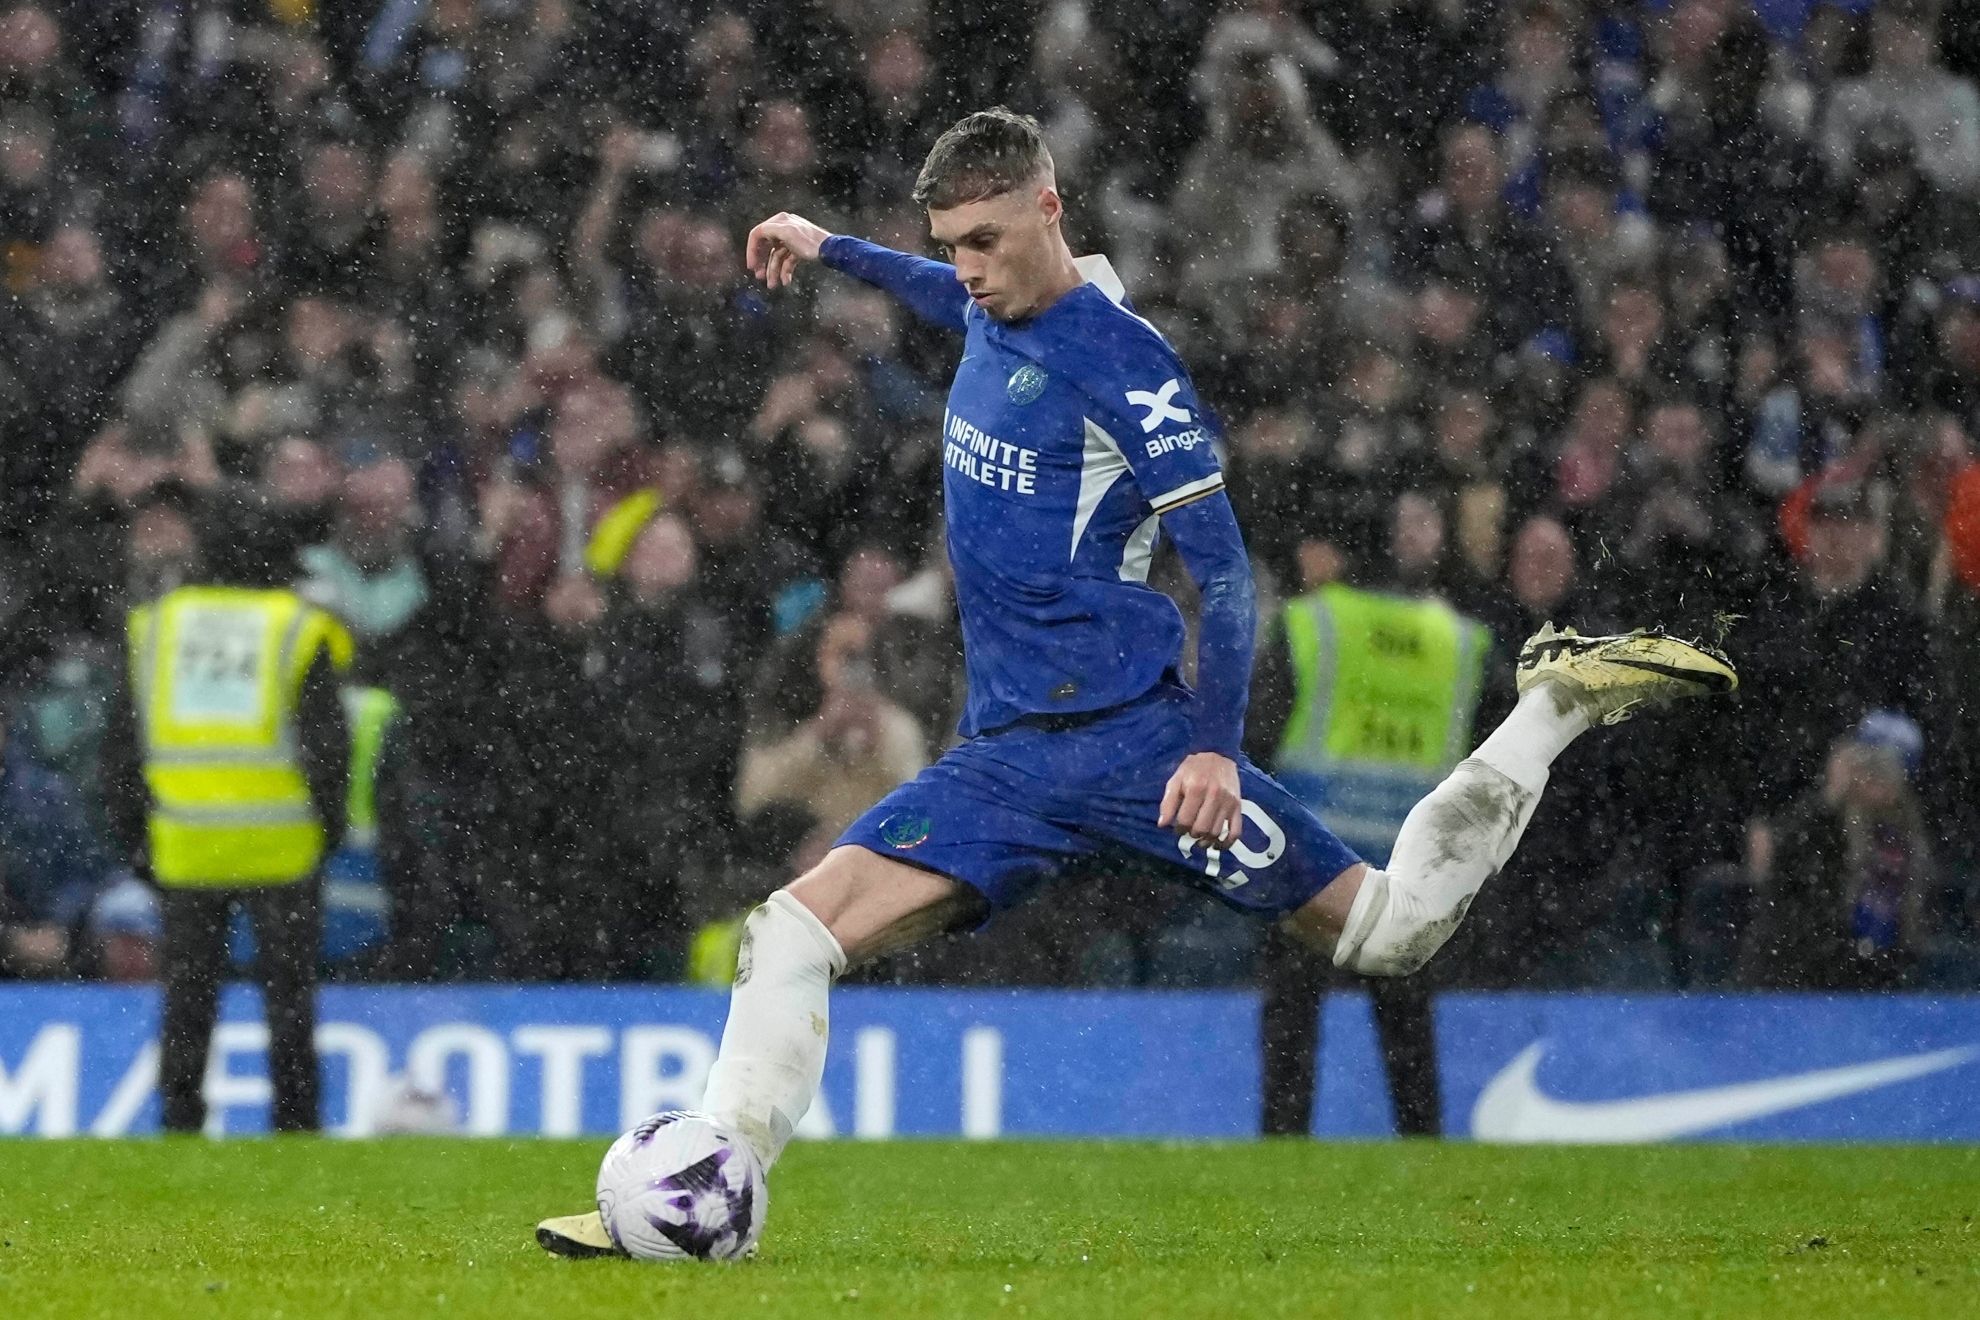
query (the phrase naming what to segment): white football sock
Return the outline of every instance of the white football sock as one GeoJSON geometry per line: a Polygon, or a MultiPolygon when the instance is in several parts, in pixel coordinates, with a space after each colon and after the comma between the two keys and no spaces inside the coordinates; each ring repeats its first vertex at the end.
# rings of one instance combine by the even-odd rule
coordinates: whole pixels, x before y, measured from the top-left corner
{"type": "Polygon", "coordinates": [[[1592,726],[1588,715],[1554,682],[1543,682],[1521,696],[1514,709],[1472,753],[1472,758],[1484,762],[1536,796],[1544,789],[1551,765],[1572,741],[1592,726]]]}
{"type": "Polygon", "coordinates": [[[1333,955],[1335,964],[1369,975],[1406,975],[1420,968],[1451,937],[1482,884],[1510,858],[1545,788],[1553,760],[1590,725],[1589,717],[1548,683],[1523,694],[1512,713],[1439,786],[1415,805],[1403,823],[1386,870],[1368,870],[1347,916],[1333,955]]]}
{"type": "Polygon", "coordinates": [[[738,966],[718,1059],[711,1069],[703,1103],[705,1111],[732,1124],[751,1144],[767,1169],[775,1163],[816,1096],[822,1077],[828,1042],[830,986],[847,964],[842,948],[822,921],[789,892],[778,890],[748,916],[739,953],[738,966]]]}

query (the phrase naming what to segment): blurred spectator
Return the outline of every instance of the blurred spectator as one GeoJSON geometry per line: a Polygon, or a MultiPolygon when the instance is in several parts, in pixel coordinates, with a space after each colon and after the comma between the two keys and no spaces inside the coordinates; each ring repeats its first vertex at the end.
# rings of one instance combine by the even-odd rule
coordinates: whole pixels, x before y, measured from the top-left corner
{"type": "Polygon", "coordinates": [[[756,34],[749,21],[734,12],[722,8],[709,13],[694,34],[688,49],[689,81],[692,99],[684,117],[684,168],[690,189],[702,200],[720,200],[734,184],[747,114],[758,98],[764,80],[756,34]]]}
{"type": "Polygon", "coordinates": [[[376,182],[370,157],[354,143],[331,141],[306,147],[300,163],[300,204],[282,255],[288,276],[300,286],[347,300],[359,293],[367,264],[373,259],[379,231],[374,209],[376,182]]]}
{"type": "MultiPolygon", "coordinates": [[[[894,29],[875,39],[859,61],[866,91],[845,128],[848,155],[856,171],[851,198],[863,212],[903,203],[909,196],[919,164],[946,123],[942,122],[933,84],[934,65],[921,39],[912,30],[894,29]]],[[[1070,155],[1061,168],[1076,164],[1070,155]]],[[[774,209],[792,209],[787,203],[774,209]]]]}
{"type": "Polygon", "coordinates": [[[1280,214],[1295,199],[1318,195],[1351,212],[1361,201],[1362,186],[1353,166],[1312,111],[1303,74],[1332,67],[1334,54],[1280,4],[1267,0],[1246,12],[1229,14],[1212,29],[1194,79],[1208,121],[1208,131],[1186,160],[1171,210],[1184,287],[1212,291],[1226,282],[1275,271],[1282,260],[1277,245],[1280,214]]]}
{"type": "Polygon", "coordinates": [[[1483,302],[1482,322],[1497,350],[1512,352],[1544,327],[1572,330],[1575,289],[1536,231],[1504,202],[1504,168],[1496,135],[1483,126],[1466,125],[1447,130],[1441,144],[1437,184],[1417,198],[1411,222],[1404,230],[1399,255],[1402,269],[1420,280],[1439,270],[1461,270],[1472,279],[1483,302]]]}
{"type": "Polygon", "coordinates": [[[740,417],[759,400],[771,349],[772,326],[768,306],[743,284],[746,275],[731,235],[712,217],[655,206],[638,218],[628,250],[613,241],[618,200],[640,147],[635,135],[621,130],[605,139],[602,174],[589,202],[576,238],[581,274],[595,291],[600,331],[612,365],[634,386],[661,434],[701,447],[734,438],[740,417]]]}
{"type": "Polygon", "coordinates": [[[1923,739],[1915,722],[1894,712],[1876,711],[1830,746],[1819,785],[1774,821],[1771,846],[1755,874],[1760,898],[1742,958],[1741,981],[1751,985],[1829,990],[1891,988],[1901,983],[1930,940],[1931,892],[1938,880],[1933,851],[1911,781],[1919,771],[1923,739]]]}
{"type": "Polygon", "coordinates": [[[114,866],[76,788],[66,777],[34,763],[14,731],[16,702],[0,703],[0,976],[49,977],[93,970],[90,942],[104,934],[93,914],[98,897],[129,874],[114,866]]]}
{"type": "Polygon", "coordinates": [[[1670,374],[1676,387],[1715,413],[1721,410],[1732,385],[1733,361],[1732,341],[1737,291],[1724,244],[1710,237],[1696,236],[1675,243],[1667,258],[1665,345],[1670,374]]]}
{"type": "Polygon", "coordinates": [[[1856,149],[1873,125],[1896,121],[1909,133],[1920,170],[1939,187],[1953,193],[1971,195],[1980,183],[1980,96],[1969,79],[1948,72],[1939,65],[1935,31],[1936,12],[1929,0],[1883,0],[1871,12],[1871,64],[1868,76],[1838,85],[1822,129],[1822,146],[1833,174],[1847,180],[1856,169],[1856,149]]]}
{"type": "Polygon", "coordinates": [[[399,712],[384,730],[386,745],[372,773],[378,823],[376,840],[356,840],[375,851],[390,900],[393,946],[379,966],[390,977],[421,978],[434,975],[444,931],[456,916],[475,907],[469,892],[476,854],[468,844],[486,785],[481,781],[475,743],[487,721],[480,704],[486,658],[474,627],[482,606],[475,581],[451,562],[416,545],[417,506],[413,471],[402,460],[385,457],[342,476],[328,541],[302,548],[297,594],[337,616],[358,642],[347,691],[380,690],[399,712]]]}
{"type": "Polygon", "coordinates": [[[710,602],[730,620],[744,646],[761,655],[773,636],[796,629],[824,595],[814,562],[796,545],[766,528],[763,519],[763,494],[758,477],[739,453],[725,449],[698,466],[698,483],[688,512],[702,560],[704,589],[710,602]]]}
{"type": "Polygon", "coordinates": [[[547,461],[518,474],[522,479],[498,477],[482,490],[483,535],[497,548],[499,592],[503,605],[515,611],[547,604],[552,587],[584,575],[586,545],[599,518],[645,482],[648,455],[639,444],[639,420],[628,390],[599,374],[583,352],[553,362],[546,356],[525,363],[522,372],[546,403],[543,440],[547,461]]]}
{"type": "Polygon", "coordinates": [[[1634,424],[1630,395],[1616,379],[1604,377],[1587,382],[1577,398],[1567,431],[1556,452],[1548,496],[1563,506],[1568,520],[1586,542],[1601,539],[1613,517],[1608,499],[1620,479],[1634,424]]]}
{"type": "Polygon", "coordinates": [[[376,201],[382,220],[363,297],[381,315],[380,325],[394,325],[409,339],[412,370],[417,391],[408,406],[424,411],[429,427],[436,427],[442,415],[439,386],[448,376],[467,321],[467,294],[453,262],[453,236],[448,218],[440,213],[440,191],[431,169],[418,154],[402,150],[389,158],[379,178],[376,201]]]}
{"type": "Polygon", "coordinates": [[[1652,215],[1676,229],[1709,225],[1718,231],[1728,253],[1742,303],[1771,315],[1786,309],[1794,252],[1808,210],[1806,200],[1821,178],[1802,136],[1768,113],[1763,103],[1769,71],[1777,58],[1756,16],[1750,10],[1698,0],[1671,10],[1673,71],[1651,90],[1662,118],[1662,133],[1646,198],[1652,215]]]}
{"type": "Polygon", "coordinates": [[[1947,565],[1944,561],[1943,528],[1949,497],[1960,474],[1975,460],[1972,443],[1958,421],[1943,413],[1925,413],[1913,418],[1885,410],[1870,417],[1858,444],[1868,462],[1889,472],[1892,489],[1890,571],[1927,617],[1942,614],[1947,565]]]}
{"type": "Polygon", "coordinates": [[[158,309],[184,309],[198,303],[202,290],[216,286],[236,287],[268,272],[271,255],[257,220],[256,197],[247,177],[222,167],[206,175],[186,194],[177,238],[178,260],[150,263],[146,300],[155,318],[158,309]]]}
{"type": "Polygon", "coordinates": [[[1499,574],[1503,556],[1502,534],[1509,504],[1498,455],[1497,417],[1485,392],[1474,388],[1446,388],[1433,406],[1429,423],[1430,453],[1425,468],[1411,483],[1440,507],[1451,542],[1452,588],[1460,609],[1467,609],[1499,574]]]}
{"type": "Polygon", "coordinates": [[[1445,563],[1447,527],[1442,510],[1426,496],[1414,491],[1405,491],[1394,502],[1388,557],[1393,575],[1384,585],[1402,594],[1413,595],[1438,594],[1448,579],[1445,563]]]}
{"type": "MultiPolygon", "coordinates": [[[[822,607],[777,640],[756,670],[749,695],[752,741],[778,738],[818,709],[825,696],[821,644],[826,631],[845,618],[856,619],[868,629],[871,680],[883,697],[913,714],[929,737],[931,753],[946,743],[958,712],[950,678],[956,659],[947,630],[894,606],[905,577],[901,562],[878,544],[865,544],[847,554],[836,577],[830,610],[822,607]]],[[[947,599],[940,601],[946,619],[947,599]]]]}
{"type": "Polygon", "coordinates": [[[750,658],[730,620],[702,597],[700,553],[684,518],[662,512],[642,528],[619,571],[598,635],[599,695],[605,756],[613,767],[608,828],[620,850],[619,864],[604,879],[624,922],[609,969],[620,976],[636,971],[663,946],[680,951],[686,930],[716,917],[725,917],[761,895],[735,892],[730,882],[737,825],[728,787],[735,782],[744,732],[743,694],[750,658]]]}
{"type": "Polygon", "coordinates": [[[1944,778],[1951,818],[1947,835],[1962,841],[1950,862],[1970,865],[1980,851],[1980,704],[1960,696],[1980,690],[1980,463],[1968,462],[1948,480],[1941,526],[1943,540],[1933,566],[1933,588],[1940,602],[1942,647],[1941,690],[1952,697],[1944,703],[1949,725],[1951,758],[1944,778]]]}
{"type": "Polygon", "coordinates": [[[802,364],[775,379],[750,427],[750,437],[761,445],[756,458],[770,496],[764,519],[775,530],[827,563],[841,559],[857,536],[886,533],[871,522],[878,511],[880,467],[886,453],[878,433],[876,409],[866,383],[847,355],[821,336],[804,345],[802,364]]]}
{"type": "Polygon", "coordinates": [[[122,388],[123,412],[134,425],[147,432],[199,431],[209,435],[217,431],[227,416],[228,393],[224,383],[224,337],[249,307],[245,287],[232,280],[219,280],[199,290],[193,306],[168,320],[148,342],[122,388]]]}
{"type": "Polygon", "coordinates": [[[886,793],[921,771],[929,762],[924,734],[911,715],[879,694],[875,687],[871,624],[854,614],[839,614],[827,621],[817,643],[817,670],[823,694],[815,713],[787,735],[745,747],[736,788],[736,808],[746,823],[772,805],[796,807],[801,828],[784,869],[795,875],[819,861],[840,833],[886,793]]]}
{"type": "Polygon", "coordinates": [[[1875,255],[1893,295],[1909,292],[1915,281],[1972,269],[1980,252],[1980,225],[1959,195],[1935,187],[1918,166],[1918,151],[1908,134],[1891,124],[1879,122],[1867,127],[1854,153],[1855,175],[1845,199],[1855,221],[1865,229],[1875,244],[1875,255]]]}
{"type": "Polygon", "coordinates": [[[1703,412],[1695,404],[1674,400],[1654,406],[1644,419],[1641,444],[1624,492],[1618,496],[1625,535],[1617,548],[1622,561],[1633,570],[1632,596],[1649,615],[1680,631],[1704,633],[1719,614],[1743,611],[1746,591],[1762,559],[1765,539],[1747,501],[1722,489],[1715,435],[1703,412]]]}
{"type": "Polygon", "coordinates": [[[1778,497],[1793,489],[1807,476],[1848,455],[1867,396],[1865,383],[1859,374],[1853,346],[1848,336],[1830,328],[1812,327],[1800,337],[1798,370],[1766,394],[1757,408],[1744,465],[1748,483],[1760,494],[1778,497]]]}
{"type": "Polygon", "coordinates": [[[1498,348],[1487,325],[1488,296],[1482,272],[1455,256],[1441,260],[1417,290],[1410,309],[1410,327],[1415,333],[1415,354],[1428,376],[1443,380],[1474,381],[1488,379],[1497,364],[1498,348]]]}
{"type": "Polygon", "coordinates": [[[348,444],[355,439],[375,448],[374,430],[387,420],[390,401],[411,387],[410,349],[397,327],[387,322],[370,323],[352,306],[309,294],[292,300],[281,317],[280,349],[252,381],[235,394],[227,410],[225,429],[231,440],[254,447],[274,437],[298,435],[348,444]]]}
{"type": "Polygon", "coordinates": [[[113,284],[99,240],[89,227],[70,223],[54,230],[39,249],[33,278],[0,309],[0,350],[24,382],[32,382],[28,444],[11,447],[0,463],[0,476],[23,527],[39,524],[74,470],[87,439],[106,423],[114,388],[137,356],[141,343],[139,312],[113,284]]]}
{"type": "MultiPolygon", "coordinates": [[[[1352,155],[1366,163],[1379,162],[1382,174],[1413,169],[1434,144],[1438,128],[1449,121],[1468,72],[1475,75],[1481,56],[1469,27],[1474,17],[1459,8],[1429,0],[1359,0],[1333,7],[1324,30],[1343,70],[1327,90],[1327,117],[1352,155]],[[1410,87],[1410,96],[1368,95],[1366,88],[1410,87]]],[[[1389,186],[1413,186],[1421,179],[1393,179],[1389,186]]]]}
{"type": "Polygon", "coordinates": [[[64,34],[49,6],[28,3],[10,5],[0,16],[0,91],[8,101],[33,105],[52,116],[79,103],[88,107],[87,95],[63,55],[64,34]]]}
{"type": "Polygon", "coordinates": [[[1643,267],[1655,233],[1640,215],[1618,213],[1618,169],[1606,152],[1582,152],[1550,159],[1543,189],[1542,226],[1573,281],[1578,295],[1578,321],[1596,323],[1619,280],[1643,267]]]}
{"type": "Polygon", "coordinates": [[[727,205],[732,224],[737,232],[782,209],[830,223],[835,210],[825,197],[822,186],[822,164],[808,111],[794,101],[774,100],[757,107],[741,152],[742,173],[727,205]]]}
{"type": "Polygon", "coordinates": [[[1869,483],[1845,478],[1813,482],[1802,550],[1791,582],[1759,598],[1752,616],[1735,632],[1745,664],[1743,689],[1769,698],[1744,702],[1750,726],[1745,733],[1745,752],[1754,760],[1754,807],[1763,813],[1783,810],[1818,781],[1829,745],[1873,709],[1895,710],[1929,726],[1933,684],[1923,637],[1901,588],[1883,572],[1889,548],[1887,493],[1869,483]]]}
{"type": "Polygon", "coordinates": [[[337,615],[356,637],[367,641],[397,634],[429,600],[431,589],[419,564],[409,552],[414,509],[412,472],[403,462],[393,459],[375,462],[343,477],[331,542],[306,548],[299,557],[309,576],[298,586],[303,597],[337,615]]]}
{"type": "Polygon", "coordinates": [[[222,480],[207,433],[197,429],[183,430],[115,423],[96,435],[83,451],[72,478],[72,493],[84,503],[98,503],[124,509],[130,508],[163,483],[174,482],[201,491],[215,486],[222,480]]]}
{"type": "Polygon", "coordinates": [[[1324,405],[1333,388],[1349,338],[1370,330],[1375,319],[1369,306],[1379,295],[1351,274],[1349,261],[1352,230],[1348,214],[1324,198],[1310,197],[1291,202],[1278,219],[1279,272],[1267,282],[1231,286],[1206,307],[1216,331],[1231,347],[1222,360],[1205,364],[1230,398],[1252,408],[1299,404],[1309,411],[1324,405]]]}

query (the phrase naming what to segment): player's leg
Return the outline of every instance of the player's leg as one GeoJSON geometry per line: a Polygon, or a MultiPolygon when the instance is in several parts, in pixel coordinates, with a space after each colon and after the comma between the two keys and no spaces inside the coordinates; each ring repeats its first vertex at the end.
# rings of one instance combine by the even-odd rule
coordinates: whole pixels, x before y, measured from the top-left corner
{"type": "Polygon", "coordinates": [[[826,1003],[831,984],[850,961],[883,953],[950,928],[978,923],[994,909],[1015,903],[1064,858],[1087,849],[1078,836],[1041,817],[1039,769],[1051,743],[1034,731],[1022,730],[959,745],[914,780],[895,790],[850,827],[824,862],[754,911],[747,920],[728,1020],[703,1107],[744,1134],[768,1167],[776,1161],[816,1094],[823,1070],[829,1019],[826,1003]]]}
{"type": "Polygon", "coordinates": [[[1409,812],[1386,869],[1355,868],[1345,872],[1290,917],[1296,932],[1332,955],[1336,964],[1370,975],[1404,975],[1421,967],[1454,932],[1477,891],[1511,856],[1544,790],[1553,760],[1594,723],[1616,724],[1647,705],[1734,689],[1737,677],[1721,655],[1653,633],[1587,639],[1547,627],[1528,642],[1519,660],[1519,703],[1505,721],[1436,788],[1409,812]]]}
{"type": "Polygon", "coordinates": [[[710,1075],[702,1107],[743,1134],[767,1167],[774,1164],[818,1092],[826,1056],[831,985],[852,960],[904,946],[982,912],[982,898],[956,880],[879,855],[861,846],[840,846],[794,884],[773,894],[747,917],[720,1053],[710,1075]]]}
{"type": "MultiPolygon", "coordinates": [[[[849,963],[899,948],[942,931],[978,924],[993,911],[1017,903],[1066,859],[1092,848],[1079,834],[1045,818],[1040,806],[1047,796],[1039,773],[1044,734],[1023,730],[961,744],[856,821],[822,863],[749,914],[721,1046],[701,1107],[740,1135],[768,1168],[778,1157],[818,1092],[828,1045],[830,985],[849,963]]],[[[555,1254],[578,1257],[623,1253],[594,1213],[542,1221],[537,1230],[538,1243],[555,1254]]]]}
{"type": "MultiPolygon", "coordinates": [[[[989,905],[978,891],[950,877],[899,862],[859,846],[839,846],[805,876],[773,894],[747,917],[719,1053],[700,1108],[743,1136],[767,1171],[777,1160],[821,1085],[828,1044],[830,988],[849,964],[980,918],[989,905]]],[[[612,1238],[596,1211],[542,1220],[535,1231],[539,1245],[556,1255],[577,1258],[627,1254],[612,1238]]]]}
{"type": "MultiPolygon", "coordinates": [[[[1546,772],[1524,784],[1508,775],[1484,746],[1413,807],[1403,824],[1387,866],[1380,870],[1362,864],[1345,872],[1287,918],[1295,932],[1343,966],[1366,975],[1397,976],[1416,971],[1450,938],[1483,883],[1509,858],[1538,802],[1546,772]]],[[[1534,744],[1523,745],[1518,760],[1532,758],[1534,744]]]]}

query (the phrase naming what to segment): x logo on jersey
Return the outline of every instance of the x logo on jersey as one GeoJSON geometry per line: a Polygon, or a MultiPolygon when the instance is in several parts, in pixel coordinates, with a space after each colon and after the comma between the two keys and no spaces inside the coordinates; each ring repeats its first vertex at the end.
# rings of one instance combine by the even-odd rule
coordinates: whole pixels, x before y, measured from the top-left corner
{"type": "Polygon", "coordinates": [[[1173,405],[1171,401],[1181,388],[1180,379],[1170,379],[1157,391],[1126,391],[1126,398],[1130,405],[1149,409],[1148,415],[1141,420],[1143,432],[1153,432],[1163,421],[1171,419],[1186,424],[1191,421],[1191,415],[1186,409],[1173,405]]]}

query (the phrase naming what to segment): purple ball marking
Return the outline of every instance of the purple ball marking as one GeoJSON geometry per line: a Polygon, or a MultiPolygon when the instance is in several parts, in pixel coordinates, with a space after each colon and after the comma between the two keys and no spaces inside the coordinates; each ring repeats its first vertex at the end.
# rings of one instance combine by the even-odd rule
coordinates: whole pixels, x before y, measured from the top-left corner
{"type": "Polygon", "coordinates": [[[651,1181],[649,1190],[671,1193],[667,1204],[681,1215],[686,1222],[672,1223],[651,1212],[644,1212],[650,1225],[686,1254],[698,1259],[712,1259],[718,1247],[747,1238],[754,1214],[753,1186],[746,1178],[741,1188],[731,1188],[723,1172],[732,1152],[725,1146],[674,1174],[651,1181]],[[719,1195],[723,1201],[722,1222],[714,1227],[704,1226],[695,1210],[710,1195],[719,1195]]]}

